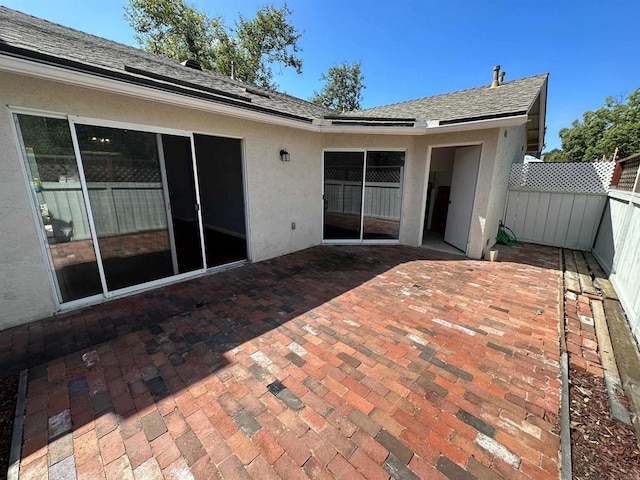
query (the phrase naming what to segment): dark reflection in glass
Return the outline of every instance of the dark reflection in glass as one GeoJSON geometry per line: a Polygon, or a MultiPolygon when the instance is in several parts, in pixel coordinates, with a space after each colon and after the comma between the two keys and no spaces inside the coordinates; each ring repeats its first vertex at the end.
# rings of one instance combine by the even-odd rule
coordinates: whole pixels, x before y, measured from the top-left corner
{"type": "Polygon", "coordinates": [[[76,129],[94,222],[108,290],[115,290],[174,275],[169,233],[156,135],[151,133],[87,125],[76,125],[76,129]]]}
{"type": "Polygon", "coordinates": [[[103,293],[93,244],[68,122],[67,120],[27,115],[16,114],[17,125],[22,139],[24,157],[26,162],[36,205],[39,210],[58,289],[58,296],[61,303],[72,301],[103,293]]]}
{"type": "Polygon", "coordinates": [[[361,225],[362,195],[364,152],[325,152],[324,157],[324,216],[323,239],[360,239],[361,225]]]}
{"type": "Polygon", "coordinates": [[[364,203],[364,239],[399,239],[399,234],[402,198],[405,155],[404,152],[394,152],[368,151],[367,156],[364,203]]]}

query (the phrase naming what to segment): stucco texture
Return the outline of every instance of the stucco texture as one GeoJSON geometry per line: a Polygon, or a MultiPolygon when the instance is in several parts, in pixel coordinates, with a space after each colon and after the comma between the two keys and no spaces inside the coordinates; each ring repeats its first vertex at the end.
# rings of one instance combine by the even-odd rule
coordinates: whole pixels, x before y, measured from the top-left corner
{"type": "MultiPolygon", "coordinates": [[[[502,130],[486,130],[423,136],[334,134],[318,133],[235,118],[96,90],[5,73],[0,79],[0,102],[13,107],[150,127],[162,128],[242,139],[247,211],[247,236],[250,260],[255,262],[314,246],[322,242],[322,170],[324,149],[404,149],[406,157],[400,238],[400,243],[418,247],[421,241],[431,149],[438,146],[483,145],[467,256],[480,258],[489,238],[494,237],[504,204],[510,164],[516,156],[516,133],[509,129],[507,138],[502,140],[502,130]],[[278,154],[282,148],[290,153],[290,162],[282,162],[278,154]]],[[[39,239],[39,227],[11,125],[10,108],[0,111],[0,196],[5,206],[0,238],[0,329],[53,314],[57,311],[51,280],[47,273],[48,259],[39,239]]]]}

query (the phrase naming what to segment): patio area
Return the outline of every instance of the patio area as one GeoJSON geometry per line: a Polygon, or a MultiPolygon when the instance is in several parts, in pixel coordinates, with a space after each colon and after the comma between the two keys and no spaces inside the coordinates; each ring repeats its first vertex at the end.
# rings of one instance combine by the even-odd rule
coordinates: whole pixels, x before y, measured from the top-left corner
{"type": "Polygon", "coordinates": [[[346,478],[350,479],[558,479],[560,385],[558,303],[561,299],[558,249],[533,245],[500,248],[499,262],[492,263],[419,248],[400,246],[323,246],[166,287],[4,332],[0,344],[0,366],[7,372],[28,367],[28,387],[20,472],[21,479],[190,479],[346,478]]]}

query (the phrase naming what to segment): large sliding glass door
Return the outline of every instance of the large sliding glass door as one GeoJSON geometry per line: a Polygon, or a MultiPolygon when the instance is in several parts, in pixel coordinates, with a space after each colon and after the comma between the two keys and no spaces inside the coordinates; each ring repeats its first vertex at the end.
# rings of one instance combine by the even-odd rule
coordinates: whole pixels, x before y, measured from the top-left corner
{"type": "Polygon", "coordinates": [[[405,152],[401,151],[325,151],[324,156],[324,187],[323,196],[324,202],[323,239],[331,241],[399,240],[404,173],[405,152]]]}
{"type": "Polygon", "coordinates": [[[59,304],[70,306],[151,286],[247,258],[245,230],[244,191],[240,140],[200,135],[184,135],[123,127],[112,122],[101,123],[85,120],[17,113],[13,116],[33,195],[34,205],[40,217],[39,224],[50,262],[59,304]],[[196,164],[203,173],[219,179],[218,183],[202,182],[202,188],[216,190],[201,197],[196,164]],[[203,236],[205,230],[217,229],[215,239],[203,236]]]}

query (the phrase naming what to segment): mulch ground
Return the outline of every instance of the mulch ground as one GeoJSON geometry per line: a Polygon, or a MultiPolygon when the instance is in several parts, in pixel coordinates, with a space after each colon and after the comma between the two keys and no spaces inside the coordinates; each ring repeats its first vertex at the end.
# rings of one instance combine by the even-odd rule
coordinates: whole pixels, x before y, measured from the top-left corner
{"type": "Polygon", "coordinates": [[[18,381],[19,377],[17,374],[0,379],[0,479],[6,480],[9,461],[12,435],[18,388],[18,381]]]}
{"type": "MultiPolygon", "coordinates": [[[[633,427],[621,423],[610,419],[607,391],[603,378],[573,369],[570,369],[571,430],[572,450],[572,471],[574,480],[610,480],[615,479],[636,480],[640,479],[640,452],[633,427]]],[[[623,406],[626,398],[620,397],[623,406]]]]}

